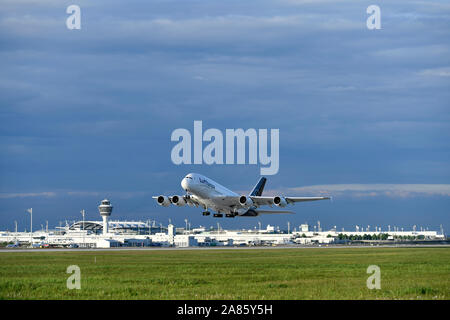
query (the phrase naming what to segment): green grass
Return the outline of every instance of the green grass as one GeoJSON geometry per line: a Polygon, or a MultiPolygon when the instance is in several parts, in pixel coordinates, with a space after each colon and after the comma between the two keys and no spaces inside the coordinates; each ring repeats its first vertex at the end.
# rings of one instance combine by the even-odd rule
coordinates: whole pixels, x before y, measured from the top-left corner
{"type": "Polygon", "coordinates": [[[191,250],[131,251],[41,252],[0,253],[0,299],[450,299],[450,248],[446,247],[430,248],[344,248],[241,250],[191,250]],[[70,265],[78,265],[81,270],[81,290],[69,290],[66,286],[67,275],[66,268],[70,265]],[[381,268],[381,290],[369,290],[366,286],[366,280],[370,275],[366,273],[367,266],[375,264],[381,268]]]}

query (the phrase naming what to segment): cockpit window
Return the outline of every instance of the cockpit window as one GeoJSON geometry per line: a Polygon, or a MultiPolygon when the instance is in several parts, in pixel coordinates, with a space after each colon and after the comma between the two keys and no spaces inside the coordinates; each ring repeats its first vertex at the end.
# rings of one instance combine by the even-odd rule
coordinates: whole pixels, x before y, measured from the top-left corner
{"type": "Polygon", "coordinates": [[[193,180],[194,179],[190,176],[186,176],[185,178],[193,180]]]}

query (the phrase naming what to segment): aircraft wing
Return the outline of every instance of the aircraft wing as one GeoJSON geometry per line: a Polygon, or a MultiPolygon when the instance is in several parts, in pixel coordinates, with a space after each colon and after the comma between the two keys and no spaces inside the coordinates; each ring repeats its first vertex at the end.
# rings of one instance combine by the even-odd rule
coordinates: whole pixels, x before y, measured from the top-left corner
{"type": "MultiPolygon", "coordinates": [[[[292,204],[296,202],[314,201],[332,199],[329,197],[284,197],[284,198],[288,204],[292,204]]],[[[260,196],[250,196],[253,201],[257,206],[266,205],[274,205],[273,201],[274,197],[260,196]]]]}
{"type": "MultiPolygon", "coordinates": [[[[182,195],[184,196],[178,196],[183,198],[187,205],[192,206],[196,205],[195,206],[197,207],[202,204],[194,197],[186,195],[182,195]]],[[[173,199],[173,196],[167,196],[169,203],[166,204],[169,205],[170,203],[174,203],[172,199],[173,199]]],[[[158,198],[161,196],[152,196],[153,199],[158,200],[158,198]]]]}
{"type": "MultiPolygon", "coordinates": [[[[265,205],[270,206],[274,205],[274,196],[249,196],[253,202],[256,207],[264,206],[265,205]]],[[[287,204],[293,204],[297,202],[314,201],[331,199],[331,197],[281,197],[284,198],[287,204]]],[[[232,207],[239,207],[240,202],[239,201],[240,197],[225,197],[221,199],[223,204],[232,207]]]]}

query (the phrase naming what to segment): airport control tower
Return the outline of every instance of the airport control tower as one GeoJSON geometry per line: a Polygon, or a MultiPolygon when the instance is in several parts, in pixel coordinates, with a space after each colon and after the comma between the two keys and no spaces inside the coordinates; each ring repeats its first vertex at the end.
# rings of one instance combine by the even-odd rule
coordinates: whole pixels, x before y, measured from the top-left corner
{"type": "Polygon", "coordinates": [[[101,201],[101,203],[98,208],[101,216],[102,216],[103,220],[103,233],[104,235],[108,233],[108,217],[111,215],[113,207],[111,205],[109,200],[107,199],[105,199],[101,201]]]}

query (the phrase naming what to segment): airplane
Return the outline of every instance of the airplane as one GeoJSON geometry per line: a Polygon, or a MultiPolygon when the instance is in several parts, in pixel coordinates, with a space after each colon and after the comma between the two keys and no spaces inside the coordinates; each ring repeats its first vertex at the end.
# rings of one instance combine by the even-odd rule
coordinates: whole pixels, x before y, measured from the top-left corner
{"type": "Polygon", "coordinates": [[[181,180],[181,185],[186,194],[182,196],[175,195],[171,196],[160,195],[151,197],[161,206],[166,207],[172,204],[176,206],[189,206],[204,207],[203,216],[210,216],[210,209],[216,212],[212,215],[217,218],[222,218],[224,212],[226,217],[231,218],[238,216],[258,216],[264,214],[295,213],[291,211],[279,210],[267,210],[259,209],[260,206],[268,205],[272,208],[272,205],[283,208],[290,204],[298,202],[323,200],[330,199],[330,197],[299,197],[269,196],[261,196],[267,179],[262,176],[249,195],[240,195],[228,189],[211,179],[196,173],[189,173],[181,180]]]}

